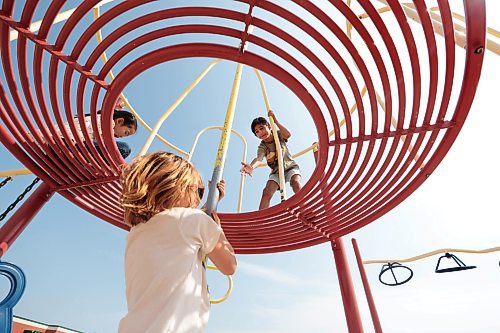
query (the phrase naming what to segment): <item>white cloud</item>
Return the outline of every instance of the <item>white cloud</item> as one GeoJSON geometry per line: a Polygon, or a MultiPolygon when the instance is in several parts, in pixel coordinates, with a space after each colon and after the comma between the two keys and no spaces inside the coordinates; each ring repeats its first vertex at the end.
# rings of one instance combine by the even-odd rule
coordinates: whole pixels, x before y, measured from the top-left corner
{"type": "Polygon", "coordinates": [[[308,282],[297,276],[285,271],[275,268],[271,268],[261,265],[239,260],[238,263],[238,270],[242,273],[269,281],[289,286],[295,286],[307,283],[308,282]]]}
{"type": "Polygon", "coordinates": [[[246,261],[238,260],[238,270],[239,274],[245,274],[247,278],[256,277],[269,282],[278,284],[283,287],[296,287],[303,288],[303,290],[318,290],[333,289],[337,288],[335,282],[335,277],[332,277],[332,281],[328,281],[312,276],[303,277],[278,268],[273,268],[266,266],[248,262],[246,261]]]}

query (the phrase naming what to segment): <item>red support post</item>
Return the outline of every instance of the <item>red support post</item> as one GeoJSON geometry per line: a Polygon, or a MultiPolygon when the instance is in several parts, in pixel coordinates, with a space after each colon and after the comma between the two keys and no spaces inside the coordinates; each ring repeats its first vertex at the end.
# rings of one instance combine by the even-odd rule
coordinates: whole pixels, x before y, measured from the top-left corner
{"type": "Polygon", "coordinates": [[[52,189],[45,183],[43,181],[33,193],[10,218],[0,229],[0,257],[2,257],[7,251],[9,247],[17,238],[27,226],[43,206],[50,198],[53,194],[52,189]]]}
{"type": "Polygon", "coordinates": [[[339,238],[331,241],[332,248],[341,291],[342,299],[348,327],[349,333],[363,333],[363,327],[358,307],[352,279],[343,241],[341,238],[339,238]]]}
{"type": "Polygon", "coordinates": [[[356,259],[360,273],[367,300],[369,307],[374,327],[376,333],[381,333],[383,332],[378,315],[373,297],[367,276],[364,268],[357,242],[353,237],[352,242],[353,246],[356,257],[356,259]]]}

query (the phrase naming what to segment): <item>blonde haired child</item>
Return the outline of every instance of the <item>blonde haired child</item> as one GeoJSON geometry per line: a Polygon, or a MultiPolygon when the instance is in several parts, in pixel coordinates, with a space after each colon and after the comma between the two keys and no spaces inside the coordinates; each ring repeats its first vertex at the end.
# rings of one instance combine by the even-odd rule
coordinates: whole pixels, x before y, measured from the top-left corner
{"type": "MultiPolygon", "coordinates": [[[[203,192],[202,178],[194,166],[184,159],[171,153],[158,152],[135,158],[130,165],[125,167],[122,173],[123,188],[121,202],[125,212],[125,222],[133,227],[127,237],[125,256],[125,276],[128,313],[120,322],[119,333],[159,333],[163,332],[188,333],[203,332],[208,320],[210,305],[205,273],[202,261],[206,254],[224,275],[232,275],[236,268],[236,261],[233,249],[227,240],[220,226],[201,210],[196,208],[200,203],[203,192]]],[[[224,193],[224,184],[219,182],[218,187],[222,197],[224,193]]]]}

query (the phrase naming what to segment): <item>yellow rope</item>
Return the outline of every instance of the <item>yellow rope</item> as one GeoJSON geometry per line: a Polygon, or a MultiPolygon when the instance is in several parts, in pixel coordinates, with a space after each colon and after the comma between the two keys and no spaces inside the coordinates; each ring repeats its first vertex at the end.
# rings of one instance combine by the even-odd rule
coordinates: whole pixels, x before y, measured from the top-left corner
{"type": "MultiPolygon", "coordinates": [[[[346,18],[346,29],[348,38],[351,39],[352,35],[352,25],[350,21],[346,18]]],[[[346,3],[349,8],[351,7],[351,0],[347,0],[347,3],[346,3]]]]}
{"type": "MultiPolygon", "coordinates": [[[[204,77],[221,59],[216,59],[209,64],[198,76],[185,90],[174,102],[157,121],[148,138],[144,144],[138,156],[144,155],[152,144],[153,140],[158,134],[159,129],[164,122],[177,107],[187,96],[198,84],[204,77]]],[[[186,156],[190,154],[189,153],[182,151],[186,156]]]]}
{"type": "MultiPolygon", "coordinates": [[[[379,92],[375,92],[376,94],[376,98],[379,105],[382,109],[385,113],[386,111],[386,107],[384,99],[377,93],[379,92]]],[[[391,125],[395,130],[397,126],[397,122],[394,116],[391,113],[391,125]]],[[[383,7],[376,10],[380,13],[382,13],[387,12],[391,10],[391,8],[387,6],[388,7],[383,7]]],[[[407,151],[411,153],[414,149],[414,146],[410,143],[407,149],[407,151]]],[[[420,157],[421,156],[417,153],[416,153],[414,159],[413,157],[414,162],[418,162],[417,161],[420,157]]],[[[361,19],[369,17],[366,13],[358,16],[361,19]]],[[[400,4],[404,7],[408,7],[413,4],[405,3],[400,4]]],[[[404,142],[406,141],[406,135],[402,135],[400,139],[404,142]]],[[[420,164],[420,169],[421,169],[425,166],[423,163],[421,166],[420,164]]],[[[380,0],[378,1],[387,4],[384,0],[380,0]]],[[[352,39],[350,33],[349,31],[349,38],[352,39]]],[[[363,88],[366,89],[366,86],[363,88]]]]}
{"type": "MultiPolygon", "coordinates": [[[[120,96],[125,103],[127,107],[134,115],[142,126],[148,131],[152,133],[152,129],[139,115],[129,102],[123,93],[121,93],[120,96]]],[[[172,149],[183,155],[187,156],[188,153],[172,144],[162,137],[156,133],[156,138],[157,138],[172,149]]],[[[99,8],[94,7],[94,20],[100,17],[100,13],[99,8]]],[[[96,34],[96,37],[99,44],[103,40],[101,31],[100,29],[96,34]]],[[[101,54],[101,58],[104,64],[108,61],[105,51],[101,54]]],[[[108,75],[111,81],[113,81],[115,77],[110,69],[108,75]]]]}
{"type": "MultiPolygon", "coordinates": [[[[376,92],[376,98],[378,103],[384,112],[386,112],[386,107],[384,99],[376,92]]],[[[391,116],[391,124],[394,129],[398,128],[397,127],[397,122],[394,116],[392,114],[391,116]]],[[[414,146],[410,143],[408,146],[407,150],[410,154],[414,149],[414,146]]],[[[417,162],[420,157],[420,154],[416,153],[413,159],[415,163],[417,162]]],[[[400,139],[403,143],[406,142],[406,135],[402,135],[400,139]]],[[[421,171],[425,166],[425,164],[421,163],[420,167],[421,171]]]]}
{"type": "MultiPolygon", "coordinates": [[[[487,33],[495,37],[500,38],[500,31],[498,31],[492,28],[487,27],[487,33]]],[[[464,16],[454,12],[452,12],[452,16],[457,19],[463,22],[465,22],[465,18],[464,16]]],[[[432,10],[430,11],[435,11],[436,9],[439,10],[438,6],[430,9],[432,10]]]]}
{"type": "Polygon", "coordinates": [[[22,169],[10,170],[0,171],[0,177],[2,178],[9,177],[13,177],[23,175],[33,174],[32,173],[29,169],[25,168],[26,169],[22,169]]]}
{"type": "MultiPolygon", "coordinates": [[[[461,47],[465,47],[466,42],[465,38],[466,30],[464,27],[454,23],[454,34],[455,44],[461,47]]],[[[419,16],[415,9],[415,5],[412,3],[402,3],[401,5],[407,17],[418,23],[421,23],[419,16]]],[[[441,17],[431,12],[439,11],[438,7],[430,8],[433,26],[435,33],[444,36],[441,17]]],[[[500,44],[490,39],[487,39],[485,47],[488,50],[500,56],[500,44]]],[[[487,28],[487,33],[497,38],[500,36],[500,32],[491,28],[487,28]]],[[[459,14],[452,12],[452,17],[460,21],[465,22],[465,17],[459,14]]],[[[385,12],[390,11],[390,7],[384,7],[379,9],[380,12],[385,12]]],[[[358,16],[361,20],[369,16],[365,13],[358,16]]],[[[379,0],[377,1],[383,4],[388,5],[387,0],[379,0]]]]}
{"type": "Polygon", "coordinates": [[[395,262],[400,263],[405,263],[414,261],[426,258],[437,254],[451,252],[458,253],[456,252],[463,253],[467,253],[480,254],[489,253],[493,252],[500,251],[500,247],[491,248],[482,250],[468,250],[464,249],[446,248],[437,250],[430,252],[417,256],[405,259],[395,259],[373,260],[363,261],[363,264],[382,264],[395,262]]]}

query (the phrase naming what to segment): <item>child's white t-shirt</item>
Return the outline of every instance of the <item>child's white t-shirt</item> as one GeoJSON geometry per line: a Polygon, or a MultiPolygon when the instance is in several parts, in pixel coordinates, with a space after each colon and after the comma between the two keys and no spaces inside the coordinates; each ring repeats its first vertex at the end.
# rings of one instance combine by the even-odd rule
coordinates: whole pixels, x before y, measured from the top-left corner
{"type": "MultiPolygon", "coordinates": [[[[83,126],[87,131],[91,139],[94,140],[95,138],[94,128],[92,125],[91,116],[84,116],[84,122],[83,126]]],[[[80,137],[82,141],[85,141],[85,137],[83,133],[82,126],[80,126],[79,119],[75,117],[73,118],[78,136],[80,137]]],[[[69,123],[65,123],[64,125],[67,132],[71,140],[75,141],[75,138],[71,130],[69,123]]],[[[99,132],[102,136],[101,121],[101,115],[97,113],[96,118],[99,132]]],[[[62,131],[57,127],[58,134],[62,137],[62,131]]]]}
{"type": "Polygon", "coordinates": [[[173,208],[155,215],[147,222],[133,227],[127,237],[125,256],[125,273],[128,314],[120,321],[119,333],[197,333],[204,331],[209,316],[210,304],[204,268],[201,263],[204,256],[212,251],[217,243],[222,230],[209,216],[199,209],[183,208],[173,208]]]}

